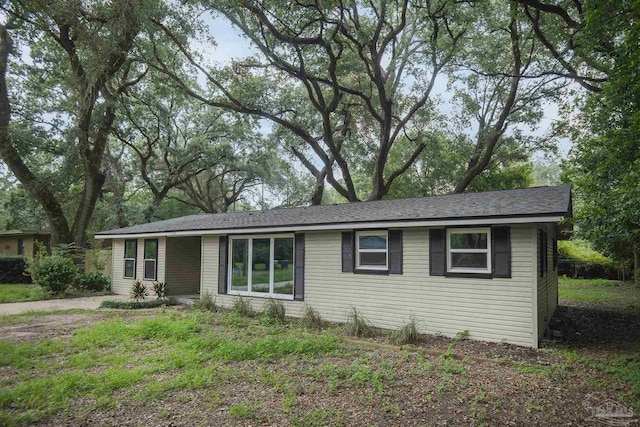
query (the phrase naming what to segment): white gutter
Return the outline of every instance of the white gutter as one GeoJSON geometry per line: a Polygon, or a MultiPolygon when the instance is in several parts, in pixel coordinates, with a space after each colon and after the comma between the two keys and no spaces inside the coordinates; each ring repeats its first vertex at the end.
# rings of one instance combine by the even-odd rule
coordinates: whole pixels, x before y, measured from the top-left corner
{"type": "Polygon", "coordinates": [[[121,239],[151,237],[178,237],[212,235],[245,234],[305,231],[341,230],[362,229],[377,229],[423,227],[461,226],[474,225],[516,224],[527,223],[553,223],[561,221],[564,216],[543,216],[541,217],[523,217],[470,219],[448,220],[380,222],[367,222],[315,225],[282,226],[247,228],[196,230],[191,230],[167,232],[155,232],[128,234],[95,234],[94,239],[121,239]]]}

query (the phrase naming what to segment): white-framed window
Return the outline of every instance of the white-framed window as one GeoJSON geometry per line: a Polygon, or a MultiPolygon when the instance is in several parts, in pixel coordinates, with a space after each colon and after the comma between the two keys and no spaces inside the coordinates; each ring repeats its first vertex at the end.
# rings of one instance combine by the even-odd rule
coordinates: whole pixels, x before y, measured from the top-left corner
{"type": "Polygon", "coordinates": [[[157,269],[158,247],[158,239],[144,239],[144,280],[157,280],[157,269]]]}
{"type": "Polygon", "coordinates": [[[227,290],[228,294],[237,295],[268,297],[287,299],[293,299],[295,262],[294,257],[294,234],[275,234],[271,235],[230,236],[229,252],[228,279],[227,290]]]}
{"type": "Polygon", "coordinates": [[[388,270],[388,234],[387,230],[379,231],[360,231],[356,232],[356,269],[371,270],[388,270]]]}
{"type": "Polygon", "coordinates": [[[463,228],[447,229],[447,272],[456,273],[491,273],[491,241],[490,228],[463,228]]]}
{"type": "Polygon", "coordinates": [[[124,279],[134,279],[136,274],[137,245],[137,240],[125,240],[124,266],[124,279]]]}

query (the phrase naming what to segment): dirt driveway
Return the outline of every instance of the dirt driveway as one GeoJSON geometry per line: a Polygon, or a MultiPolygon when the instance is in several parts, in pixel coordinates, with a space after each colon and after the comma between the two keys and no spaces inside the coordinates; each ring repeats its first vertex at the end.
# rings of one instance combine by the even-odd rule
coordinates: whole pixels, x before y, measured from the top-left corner
{"type": "Polygon", "coordinates": [[[61,299],[57,300],[48,300],[0,304],[0,315],[20,314],[32,311],[48,311],[74,309],[97,309],[104,300],[117,300],[126,301],[130,297],[122,295],[107,295],[105,296],[85,297],[61,299]]]}

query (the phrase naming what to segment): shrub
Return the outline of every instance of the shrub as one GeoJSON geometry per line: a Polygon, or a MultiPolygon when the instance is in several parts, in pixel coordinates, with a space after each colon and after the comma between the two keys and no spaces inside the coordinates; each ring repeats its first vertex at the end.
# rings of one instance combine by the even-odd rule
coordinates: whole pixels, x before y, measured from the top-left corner
{"type": "Polygon", "coordinates": [[[135,301],[128,301],[106,300],[101,303],[100,308],[119,309],[139,309],[154,308],[164,306],[171,306],[179,304],[175,301],[165,300],[135,301]]]}
{"type": "Polygon", "coordinates": [[[34,282],[46,290],[54,294],[63,294],[69,286],[75,283],[79,274],[79,270],[72,258],[61,253],[39,259],[37,263],[29,266],[29,272],[34,282]]]}
{"type": "Polygon", "coordinates": [[[77,276],[74,286],[79,289],[88,291],[99,292],[108,291],[110,288],[110,281],[109,277],[104,275],[100,273],[92,273],[80,272],[77,276]]]}
{"type": "Polygon", "coordinates": [[[618,276],[614,262],[609,258],[591,248],[589,242],[577,239],[576,240],[562,241],[558,241],[558,257],[559,261],[558,268],[558,274],[574,278],[582,278],[586,279],[597,278],[609,279],[616,280],[618,276]]]}
{"type": "Polygon", "coordinates": [[[148,291],[145,285],[140,279],[136,279],[133,283],[130,294],[131,294],[131,298],[137,301],[145,300],[146,296],[148,296],[148,291]]]}
{"type": "Polygon", "coordinates": [[[192,307],[197,310],[216,312],[219,311],[219,307],[217,306],[216,299],[209,293],[207,292],[203,295],[201,295],[200,299],[195,302],[192,307]]]}
{"type": "Polygon", "coordinates": [[[415,318],[412,315],[409,320],[403,327],[396,331],[392,331],[391,338],[392,342],[397,345],[409,344],[413,344],[417,343],[419,339],[419,335],[417,325],[415,318]]]}
{"type": "Polygon", "coordinates": [[[286,313],[284,305],[282,301],[271,298],[269,298],[266,303],[265,309],[263,315],[269,322],[284,323],[286,319],[286,313]]]}
{"type": "Polygon", "coordinates": [[[361,315],[355,307],[352,307],[350,311],[347,316],[348,320],[347,325],[347,333],[354,336],[359,337],[372,337],[374,334],[373,330],[366,319],[361,315]]]}
{"type": "Polygon", "coordinates": [[[156,281],[154,281],[152,285],[153,290],[158,300],[166,298],[167,294],[165,284],[164,282],[156,281]]]}
{"type": "Polygon", "coordinates": [[[91,238],[88,238],[89,248],[85,250],[84,255],[86,265],[89,271],[94,272],[103,272],[105,271],[111,255],[111,250],[102,248],[102,242],[91,238]]]}
{"type": "Polygon", "coordinates": [[[303,327],[311,329],[322,329],[325,325],[325,323],[318,311],[309,305],[305,305],[302,312],[302,316],[299,320],[299,324],[303,327]]]}
{"type": "Polygon", "coordinates": [[[249,300],[242,297],[239,297],[234,301],[232,310],[243,316],[250,317],[254,317],[255,313],[253,309],[249,300]]]}
{"type": "Polygon", "coordinates": [[[27,266],[25,259],[21,256],[17,256],[13,257],[0,257],[0,283],[31,283],[31,279],[30,275],[26,274],[27,266]]]}

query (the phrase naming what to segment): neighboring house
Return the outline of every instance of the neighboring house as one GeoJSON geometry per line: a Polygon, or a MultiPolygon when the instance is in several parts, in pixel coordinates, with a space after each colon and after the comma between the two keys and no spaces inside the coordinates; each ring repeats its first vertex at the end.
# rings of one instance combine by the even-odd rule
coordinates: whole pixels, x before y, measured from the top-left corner
{"type": "Polygon", "coordinates": [[[47,246],[49,245],[50,239],[50,233],[46,231],[6,230],[8,231],[0,231],[0,256],[21,256],[34,257],[36,246],[35,242],[40,242],[47,246]]]}
{"type": "Polygon", "coordinates": [[[384,328],[399,328],[413,316],[423,332],[452,336],[467,330],[470,338],[537,347],[557,306],[557,242],[563,219],[571,216],[570,186],[559,186],[405,199],[233,213],[194,215],[103,232],[94,237],[113,240],[112,290],[127,295],[134,279],[165,281],[169,295],[213,295],[219,304],[229,307],[238,296],[250,297],[255,308],[260,308],[267,298],[282,299],[289,315],[298,316],[306,303],[330,321],[344,322],[351,307],[356,307],[373,325],[384,328]]]}

